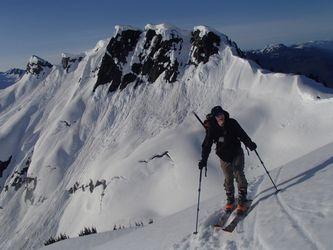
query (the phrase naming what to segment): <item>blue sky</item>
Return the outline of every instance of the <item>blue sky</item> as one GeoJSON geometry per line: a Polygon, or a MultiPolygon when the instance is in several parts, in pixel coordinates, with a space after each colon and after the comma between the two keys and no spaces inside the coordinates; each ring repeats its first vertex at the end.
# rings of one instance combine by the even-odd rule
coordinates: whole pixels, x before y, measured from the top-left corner
{"type": "Polygon", "coordinates": [[[24,67],[31,54],[35,54],[53,63],[59,63],[61,52],[77,53],[94,47],[98,40],[112,36],[115,24],[127,24],[142,28],[148,23],[169,23],[185,29],[191,29],[196,25],[208,25],[226,34],[239,45],[242,49],[259,48],[272,43],[282,43],[289,44],[314,40],[322,40],[333,39],[333,0],[313,0],[246,1],[203,0],[181,1],[172,0],[164,1],[133,1],[128,0],[116,1],[96,0],[92,1],[36,0],[31,1],[15,0],[1,0],[0,5],[0,72],[13,67],[24,67]]]}

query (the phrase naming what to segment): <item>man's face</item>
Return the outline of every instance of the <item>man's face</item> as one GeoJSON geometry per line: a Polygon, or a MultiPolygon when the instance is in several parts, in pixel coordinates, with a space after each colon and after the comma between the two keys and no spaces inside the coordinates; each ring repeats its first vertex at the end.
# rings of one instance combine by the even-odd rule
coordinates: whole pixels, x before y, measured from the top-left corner
{"type": "Polygon", "coordinates": [[[225,117],[223,113],[221,113],[216,116],[215,117],[216,120],[219,125],[219,126],[223,126],[225,121],[225,117]]]}

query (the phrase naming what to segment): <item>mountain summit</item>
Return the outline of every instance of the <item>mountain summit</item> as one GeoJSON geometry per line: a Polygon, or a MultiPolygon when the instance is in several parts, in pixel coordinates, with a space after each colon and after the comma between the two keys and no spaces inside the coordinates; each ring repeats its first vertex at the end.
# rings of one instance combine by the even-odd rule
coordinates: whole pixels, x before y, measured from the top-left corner
{"type": "Polygon", "coordinates": [[[103,84],[111,83],[109,91],[113,91],[124,88],[130,83],[134,83],[135,87],[146,81],[151,83],[155,82],[157,78],[161,77],[167,82],[171,83],[182,77],[185,69],[189,64],[197,65],[201,63],[208,63],[209,57],[219,53],[219,49],[228,46],[237,52],[240,51],[235,43],[232,43],[227,36],[223,35],[204,26],[195,26],[192,32],[181,30],[173,26],[163,24],[159,25],[149,25],[145,26],[144,31],[126,26],[116,26],[116,31],[115,35],[108,44],[99,71],[97,80],[94,89],[103,84]]]}

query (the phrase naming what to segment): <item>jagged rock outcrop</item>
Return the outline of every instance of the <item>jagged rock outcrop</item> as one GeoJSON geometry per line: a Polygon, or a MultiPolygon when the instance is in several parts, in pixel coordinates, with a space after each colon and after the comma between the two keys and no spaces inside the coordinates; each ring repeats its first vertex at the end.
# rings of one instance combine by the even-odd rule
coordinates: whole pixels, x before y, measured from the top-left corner
{"type": "MultiPolygon", "coordinates": [[[[32,177],[28,177],[27,174],[29,168],[31,163],[31,156],[29,156],[25,162],[24,165],[21,170],[15,170],[10,177],[9,181],[7,185],[5,185],[4,190],[6,192],[8,191],[10,187],[13,187],[16,192],[22,185],[27,184],[28,184],[33,181],[33,182],[37,182],[37,179],[32,177]]],[[[8,160],[10,163],[11,158],[10,156],[10,159],[8,160]]]]}
{"type": "Polygon", "coordinates": [[[98,73],[98,78],[96,83],[94,87],[94,90],[100,85],[108,83],[112,83],[108,91],[115,91],[121,84],[126,86],[133,77],[125,76],[123,78],[123,65],[126,64],[126,58],[130,52],[134,50],[139,38],[141,31],[129,27],[125,29],[117,27],[117,31],[115,36],[110,41],[107,47],[105,55],[104,55],[100,69],[98,73]]]}
{"type": "Polygon", "coordinates": [[[79,62],[81,62],[84,57],[84,55],[83,54],[77,55],[75,55],[67,53],[62,53],[62,63],[63,69],[65,69],[67,73],[69,70],[70,69],[75,69],[77,66],[79,62]]]}
{"type": "Polygon", "coordinates": [[[148,29],[145,33],[145,39],[143,49],[139,56],[140,63],[134,64],[131,69],[138,75],[147,76],[148,81],[152,83],[165,71],[164,79],[168,82],[172,82],[176,81],[177,76],[178,72],[179,63],[176,57],[172,57],[173,54],[178,54],[182,48],[183,39],[181,37],[179,33],[175,30],[170,33],[170,38],[164,40],[162,35],[157,33],[154,29],[148,29]]]}
{"type": "Polygon", "coordinates": [[[84,184],[80,185],[79,182],[75,182],[75,183],[68,191],[70,194],[74,194],[78,189],[80,189],[84,192],[87,188],[90,192],[91,193],[93,193],[94,189],[99,186],[102,185],[103,190],[105,190],[107,186],[106,182],[107,181],[103,179],[101,180],[97,180],[95,184],[94,184],[92,179],[89,180],[91,181],[87,184],[84,184]]]}
{"type": "Polygon", "coordinates": [[[47,70],[51,69],[53,65],[41,58],[37,56],[33,55],[29,60],[29,61],[26,68],[26,72],[29,73],[33,75],[45,74],[47,70]]]}
{"type": "Polygon", "coordinates": [[[231,47],[235,48],[237,54],[242,54],[236,44],[228,39],[228,37],[215,31],[214,32],[204,26],[199,26],[195,27],[193,32],[181,30],[175,27],[168,25],[163,24],[159,25],[146,25],[144,31],[130,27],[124,27],[116,26],[116,35],[110,41],[108,45],[98,73],[98,78],[93,90],[101,85],[110,83],[109,91],[113,92],[119,89],[124,89],[128,84],[134,83],[135,88],[143,82],[153,83],[161,76],[165,82],[174,83],[185,68],[185,67],[191,64],[197,66],[201,63],[207,63],[212,55],[217,54],[222,42],[231,47]]]}
{"type": "Polygon", "coordinates": [[[202,31],[198,29],[192,32],[191,42],[192,46],[191,53],[191,58],[190,63],[197,65],[202,62],[207,63],[209,59],[210,56],[215,54],[218,53],[219,48],[221,40],[220,37],[212,32],[208,32],[207,34],[202,34],[202,31]]]}

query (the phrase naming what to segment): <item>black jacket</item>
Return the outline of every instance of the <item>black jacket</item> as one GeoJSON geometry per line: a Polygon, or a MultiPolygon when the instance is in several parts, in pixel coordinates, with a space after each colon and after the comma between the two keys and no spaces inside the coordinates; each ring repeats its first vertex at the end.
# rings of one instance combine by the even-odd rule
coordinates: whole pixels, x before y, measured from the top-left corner
{"type": "Polygon", "coordinates": [[[241,143],[242,141],[248,148],[251,142],[252,142],[250,138],[235,119],[229,117],[229,113],[224,110],[225,120],[223,127],[219,126],[214,116],[207,119],[206,123],[206,135],[204,140],[202,144],[202,160],[206,162],[210,153],[211,149],[213,143],[216,143],[216,153],[222,160],[227,162],[231,162],[236,155],[241,151],[241,143]]]}

